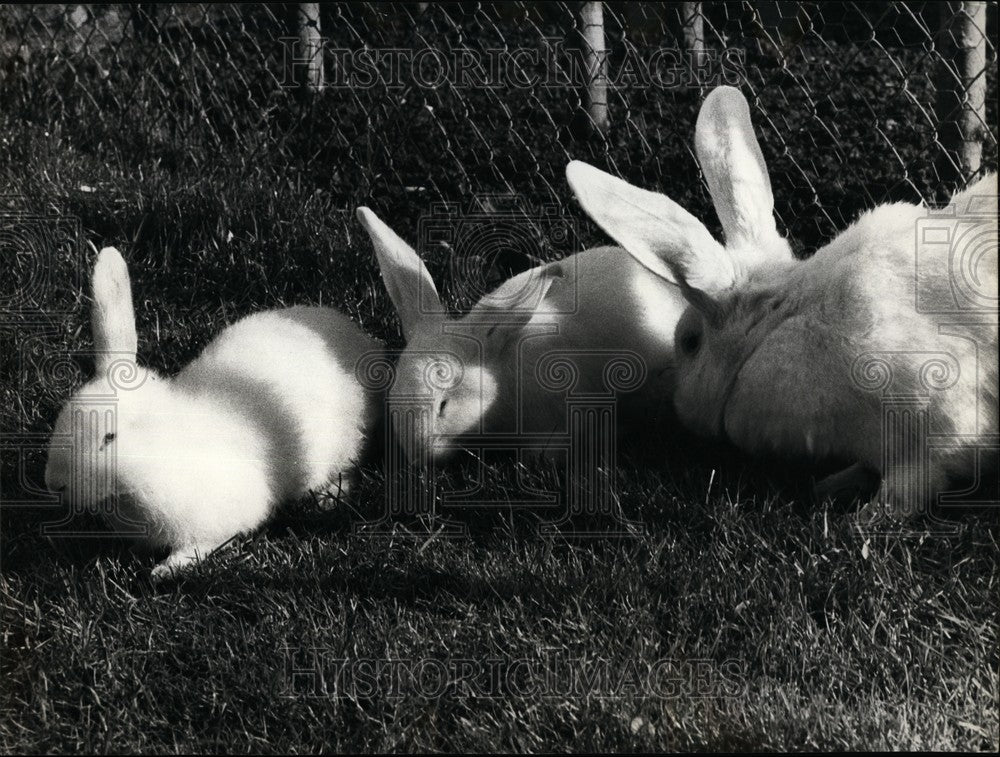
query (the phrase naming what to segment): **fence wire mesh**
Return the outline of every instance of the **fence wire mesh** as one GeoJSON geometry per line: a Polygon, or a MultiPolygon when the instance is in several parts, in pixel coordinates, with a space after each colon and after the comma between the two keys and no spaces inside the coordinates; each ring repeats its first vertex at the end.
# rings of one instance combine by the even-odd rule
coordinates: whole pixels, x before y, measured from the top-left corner
{"type": "Polygon", "coordinates": [[[432,203],[515,192],[529,203],[568,203],[562,172],[569,159],[585,159],[640,185],[666,192],[697,212],[711,213],[690,146],[697,107],[708,88],[720,83],[736,84],[747,93],[772,175],[780,220],[801,250],[813,249],[852,220],[860,209],[887,199],[933,199],[962,176],[954,142],[964,139],[981,143],[983,166],[996,163],[996,3],[871,2],[595,3],[342,3],[320,4],[8,5],[0,7],[0,107],[5,121],[23,121],[82,152],[145,156],[169,165],[207,171],[221,160],[245,166],[248,179],[263,165],[279,166],[287,178],[328,191],[339,208],[374,202],[409,221],[432,203]],[[601,6],[606,57],[608,126],[597,130],[587,116],[587,47],[579,34],[583,5],[601,6]],[[970,102],[969,82],[986,80],[985,105],[970,102]],[[319,49],[320,73],[309,62],[309,49],[319,49]],[[968,114],[981,120],[971,134],[968,114]]]}

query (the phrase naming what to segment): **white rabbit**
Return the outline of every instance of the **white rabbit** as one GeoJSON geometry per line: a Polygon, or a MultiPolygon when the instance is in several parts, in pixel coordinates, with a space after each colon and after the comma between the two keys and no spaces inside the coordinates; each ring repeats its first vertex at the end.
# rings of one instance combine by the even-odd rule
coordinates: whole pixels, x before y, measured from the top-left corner
{"type": "Polygon", "coordinates": [[[378,354],[382,348],[344,315],[330,308],[301,306],[255,313],[225,328],[178,375],[169,379],[136,364],[137,338],[128,269],[118,250],[105,247],[98,255],[92,275],[93,302],[92,321],[97,375],[68,400],[57,420],[45,472],[46,487],[62,493],[72,508],[91,508],[112,499],[123,516],[146,526],[146,540],[154,547],[169,547],[170,555],[152,571],[157,580],[207,554],[237,534],[258,528],[280,503],[314,490],[342,487],[376,422],[377,404],[355,376],[355,367],[366,354],[378,354]]]}
{"type": "MultiPolygon", "coordinates": [[[[679,282],[690,306],[677,325],[677,385],[673,400],[682,422],[699,433],[727,438],[747,452],[817,460],[842,460],[851,466],[818,483],[819,496],[838,496],[860,488],[874,473],[884,478],[879,500],[898,516],[925,509],[951,478],[975,477],[977,450],[997,445],[997,180],[992,174],[953,198],[950,208],[935,214],[918,205],[899,203],[876,207],[808,259],[797,262],[777,240],[769,182],[743,96],[731,87],[719,87],[706,98],[696,124],[696,147],[728,244],[722,248],[699,221],[666,197],[639,189],[584,164],[571,165],[572,183],[585,210],[636,259],[666,279],[679,282]],[[975,269],[969,278],[976,290],[953,318],[943,318],[939,308],[917,307],[917,291],[949,289],[949,264],[918,273],[917,257],[928,258],[928,241],[919,235],[925,223],[952,239],[974,239],[962,263],[975,269]],[[888,403],[900,397],[925,398],[935,450],[924,457],[918,430],[883,424],[888,403]]],[[[952,255],[963,256],[960,243],[952,255]]]]}
{"type": "Polygon", "coordinates": [[[411,461],[442,460],[472,435],[513,438],[539,455],[548,455],[556,448],[555,436],[568,437],[566,400],[569,392],[608,396],[607,369],[622,354],[624,361],[616,363],[621,392],[617,397],[618,433],[631,427],[637,411],[646,421],[657,402],[669,413],[673,381],[673,328],[685,305],[677,286],[662,281],[614,247],[595,248],[518,274],[479,301],[463,318],[449,318],[433,282],[419,255],[368,208],[361,207],[357,215],[372,240],[386,287],[400,317],[406,345],[396,364],[394,382],[389,391],[390,402],[411,398],[425,404],[428,421],[393,430],[411,461]]]}

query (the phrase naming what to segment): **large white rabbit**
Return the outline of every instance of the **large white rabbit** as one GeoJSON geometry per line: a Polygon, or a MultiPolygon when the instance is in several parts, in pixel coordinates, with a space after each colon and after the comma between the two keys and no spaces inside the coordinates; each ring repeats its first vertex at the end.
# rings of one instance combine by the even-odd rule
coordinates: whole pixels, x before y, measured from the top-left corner
{"type": "Polygon", "coordinates": [[[876,473],[884,482],[878,501],[901,515],[925,508],[950,479],[975,477],[977,450],[997,444],[997,176],[989,175],[956,196],[944,213],[905,203],[882,205],[862,215],[853,225],[805,261],[796,261],[776,236],[769,180],[750,121],[746,99],[734,88],[720,86],[706,98],[696,123],[696,149],[725,234],[726,246],[719,245],[699,221],[670,199],[635,187],[582,163],[569,167],[570,180],[584,209],[637,260],[667,280],[679,282],[690,306],[677,325],[678,379],[673,401],[683,423],[704,434],[727,438],[748,452],[809,459],[842,460],[850,466],[819,483],[816,493],[827,497],[854,492],[876,473]],[[973,290],[944,313],[939,305],[917,305],[918,292],[954,292],[949,276],[964,265],[973,290]],[[900,397],[926,401],[927,428],[906,428],[913,416],[886,414],[900,397]],[[933,239],[973,240],[964,247],[960,240],[942,265],[918,266],[918,255],[926,264],[933,239]],[[925,453],[929,433],[935,449],[925,453]],[[936,236],[922,235],[928,226],[936,236]]]}
{"type": "Polygon", "coordinates": [[[145,525],[149,544],[171,549],[169,556],[152,571],[156,580],[207,554],[237,534],[258,528],[281,502],[318,490],[343,488],[371,430],[376,427],[379,405],[354,375],[358,361],[379,353],[381,346],[344,315],[330,308],[301,306],[255,313],[225,328],[177,375],[169,379],[136,364],[137,338],[128,269],[118,250],[105,247],[98,255],[92,274],[93,305],[92,321],[97,375],[69,399],[57,419],[45,473],[47,488],[60,492],[71,507],[91,509],[113,499],[122,517],[145,525]]]}
{"type": "Polygon", "coordinates": [[[400,317],[406,346],[397,363],[389,400],[422,399],[428,409],[429,422],[393,429],[412,460],[442,459],[462,444],[462,436],[481,434],[510,437],[544,455],[552,451],[557,436],[567,439],[567,391],[608,396],[609,370],[631,389],[618,395],[618,434],[632,427],[639,411],[647,424],[657,405],[672,415],[670,402],[673,386],[673,330],[685,304],[677,286],[663,281],[613,247],[596,248],[518,274],[481,300],[462,318],[449,318],[428,271],[415,251],[367,208],[359,208],[358,217],[372,239],[386,287],[400,317]]]}

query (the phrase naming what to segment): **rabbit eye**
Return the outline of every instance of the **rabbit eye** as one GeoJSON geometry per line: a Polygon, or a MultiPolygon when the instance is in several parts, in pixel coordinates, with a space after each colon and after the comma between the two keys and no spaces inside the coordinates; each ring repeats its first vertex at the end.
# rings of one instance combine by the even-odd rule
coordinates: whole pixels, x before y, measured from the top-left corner
{"type": "Polygon", "coordinates": [[[688,356],[693,356],[698,352],[701,342],[701,335],[695,331],[690,331],[683,335],[680,342],[680,346],[683,353],[688,356]]]}
{"type": "Polygon", "coordinates": [[[448,399],[444,398],[441,402],[438,409],[438,418],[443,417],[446,405],[448,404],[448,399]]]}
{"type": "Polygon", "coordinates": [[[114,441],[116,437],[116,432],[107,432],[104,437],[101,446],[101,450],[110,443],[114,441]]]}

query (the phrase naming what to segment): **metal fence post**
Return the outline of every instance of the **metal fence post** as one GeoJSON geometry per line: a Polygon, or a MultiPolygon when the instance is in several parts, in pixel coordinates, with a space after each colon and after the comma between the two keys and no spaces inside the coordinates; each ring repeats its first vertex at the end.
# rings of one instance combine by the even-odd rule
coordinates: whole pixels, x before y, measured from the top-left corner
{"type": "Polygon", "coordinates": [[[605,131],[609,123],[607,96],[607,61],[603,9],[603,2],[585,2],[580,11],[580,28],[584,46],[584,69],[587,79],[584,91],[584,101],[587,114],[594,128],[601,132],[605,131]]]}
{"type": "Polygon", "coordinates": [[[683,2],[681,11],[685,51],[690,55],[696,51],[704,50],[705,46],[704,27],[704,19],[701,2],[683,2]]]}
{"type": "Polygon", "coordinates": [[[697,83],[701,86],[703,66],[706,60],[704,28],[704,19],[701,2],[682,2],[680,8],[685,60],[684,64],[688,72],[689,84],[697,83]]]}
{"type": "Polygon", "coordinates": [[[305,86],[308,93],[316,92],[323,89],[324,79],[320,21],[320,3],[300,3],[297,8],[296,17],[297,32],[305,66],[305,86]]]}
{"type": "Polygon", "coordinates": [[[987,3],[982,0],[941,3],[941,56],[937,98],[938,138],[942,148],[942,154],[938,162],[939,190],[946,197],[975,176],[981,169],[985,118],[986,82],[986,25],[987,3]]]}

